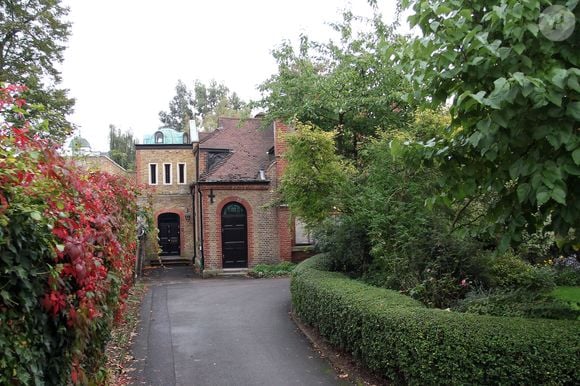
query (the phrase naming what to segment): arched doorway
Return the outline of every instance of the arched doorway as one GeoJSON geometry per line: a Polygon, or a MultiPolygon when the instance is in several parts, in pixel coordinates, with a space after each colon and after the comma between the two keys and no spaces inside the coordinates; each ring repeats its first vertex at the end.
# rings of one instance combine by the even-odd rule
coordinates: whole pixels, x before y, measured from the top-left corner
{"type": "Polygon", "coordinates": [[[178,215],[173,213],[165,213],[158,216],[159,242],[162,255],[180,255],[180,219],[178,215]]]}
{"type": "Polygon", "coordinates": [[[222,268],[245,268],[248,264],[247,239],[247,218],[246,209],[240,204],[236,202],[229,202],[222,210],[221,216],[222,252],[222,268]]]}

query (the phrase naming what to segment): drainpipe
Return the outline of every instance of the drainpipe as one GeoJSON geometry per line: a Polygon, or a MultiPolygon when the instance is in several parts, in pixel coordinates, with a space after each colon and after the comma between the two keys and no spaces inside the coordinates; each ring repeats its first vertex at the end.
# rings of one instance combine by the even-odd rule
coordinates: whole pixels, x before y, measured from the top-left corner
{"type": "Polygon", "coordinates": [[[191,187],[190,185],[190,193],[192,197],[192,224],[194,240],[193,241],[194,251],[193,262],[195,265],[195,261],[197,257],[197,240],[196,225],[196,221],[197,217],[196,214],[195,193],[195,186],[193,183],[191,187]]]}
{"type": "Polygon", "coordinates": [[[198,210],[200,222],[199,226],[200,234],[200,242],[199,246],[200,254],[200,271],[203,277],[204,263],[203,238],[203,210],[201,196],[201,192],[199,186],[199,162],[200,144],[198,131],[196,127],[195,120],[190,120],[190,134],[193,144],[196,144],[194,152],[195,152],[196,168],[195,177],[195,181],[191,190],[192,196],[193,215],[194,247],[195,251],[194,254],[194,258],[197,257],[197,237],[196,230],[197,232],[196,221],[198,217],[196,214],[196,202],[195,195],[199,194],[198,198],[199,212],[198,210]]]}
{"type": "Polygon", "coordinates": [[[200,231],[200,268],[203,278],[204,264],[205,259],[204,254],[204,231],[203,210],[202,193],[200,188],[199,179],[199,146],[196,156],[196,184],[198,196],[199,215],[200,221],[199,229],[200,231]]]}

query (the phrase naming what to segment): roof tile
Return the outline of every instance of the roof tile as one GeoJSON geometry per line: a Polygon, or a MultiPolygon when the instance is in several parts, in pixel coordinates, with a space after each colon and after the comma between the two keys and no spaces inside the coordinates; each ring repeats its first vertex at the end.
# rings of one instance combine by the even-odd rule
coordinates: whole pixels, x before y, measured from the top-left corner
{"type": "Polygon", "coordinates": [[[230,154],[225,158],[212,167],[212,169],[200,176],[200,181],[211,182],[227,182],[260,181],[259,170],[265,170],[271,162],[267,151],[274,145],[273,125],[262,129],[262,119],[257,119],[220,118],[219,123],[220,127],[210,134],[200,139],[201,150],[205,157],[213,149],[229,149],[230,154]]]}

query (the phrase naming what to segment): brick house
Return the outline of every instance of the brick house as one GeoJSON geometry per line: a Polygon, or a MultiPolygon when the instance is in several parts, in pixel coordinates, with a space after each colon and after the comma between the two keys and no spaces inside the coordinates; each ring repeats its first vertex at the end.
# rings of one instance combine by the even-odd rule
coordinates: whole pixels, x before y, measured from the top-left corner
{"type": "Polygon", "coordinates": [[[191,143],[189,135],[164,128],[145,138],[144,144],[136,145],[136,161],[137,181],[154,188],[153,203],[155,215],[159,230],[159,240],[164,258],[168,256],[178,256],[191,262],[205,273],[219,273],[225,270],[250,268],[260,263],[273,263],[291,260],[297,239],[302,240],[302,236],[295,234],[295,222],[291,217],[287,207],[276,202],[276,191],[286,162],[281,156],[285,150],[284,134],[290,130],[288,126],[277,122],[264,129],[260,118],[241,120],[233,118],[219,118],[219,128],[210,133],[193,133],[191,143]]]}

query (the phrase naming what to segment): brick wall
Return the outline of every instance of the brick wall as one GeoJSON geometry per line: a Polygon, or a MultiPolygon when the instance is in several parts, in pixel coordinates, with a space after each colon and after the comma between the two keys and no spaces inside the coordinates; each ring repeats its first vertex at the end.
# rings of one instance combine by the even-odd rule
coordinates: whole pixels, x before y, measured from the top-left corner
{"type": "MultiPolygon", "coordinates": [[[[295,242],[293,237],[294,233],[294,221],[287,206],[278,206],[278,219],[279,247],[280,259],[286,261],[290,261],[292,257],[292,248],[295,242]]],[[[274,134],[276,159],[274,181],[276,189],[281,180],[287,165],[287,161],[284,157],[287,147],[286,136],[293,131],[293,128],[286,125],[278,121],[274,123],[274,134]]]]}
{"type": "Polygon", "coordinates": [[[162,148],[163,144],[152,148],[144,148],[137,145],[136,158],[136,177],[139,184],[147,185],[155,189],[158,194],[190,194],[189,185],[194,181],[195,175],[195,159],[191,145],[187,148],[175,148],[171,145],[167,145],[166,149],[162,148]],[[153,185],[149,184],[149,164],[157,164],[157,184],[153,185]],[[186,167],[185,184],[178,184],[178,163],[185,163],[186,167]],[[164,164],[171,164],[171,184],[165,184],[164,177],[164,164]]]}
{"type": "Polygon", "coordinates": [[[90,171],[97,170],[105,172],[114,175],[122,176],[126,177],[130,174],[122,167],[108,157],[104,156],[85,156],[79,158],[75,160],[77,164],[81,167],[90,171]]]}
{"type": "Polygon", "coordinates": [[[237,202],[243,205],[246,210],[247,216],[248,246],[248,268],[260,263],[275,263],[280,261],[277,207],[271,205],[274,197],[271,184],[217,185],[202,185],[204,226],[204,247],[205,269],[222,269],[221,213],[224,206],[230,202],[237,202]],[[209,195],[212,189],[215,196],[212,204],[209,195]]]}
{"type": "Polygon", "coordinates": [[[180,256],[191,259],[194,255],[193,211],[192,198],[190,191],[190,185],[195,179],[195,159],[191,145],[159,145],[147,147],[137,145],[136,154],[136,169],[135,173],[137,182],[150,188],[153,193],[153,209],[156,223],[160,214],[167,213],[174,213],[179,215],[180,221],[180,256]],[[157,163],[157,185],[149,185],[149,163],[157,163]],[[178,184],[178,163],[185,163],[185,184],[178,184]],[[164,184],[164,164],[171,164],[171,184],[164,184]],[[189,212],[191,218],[188,222],[185,216],[189,212]]]}

